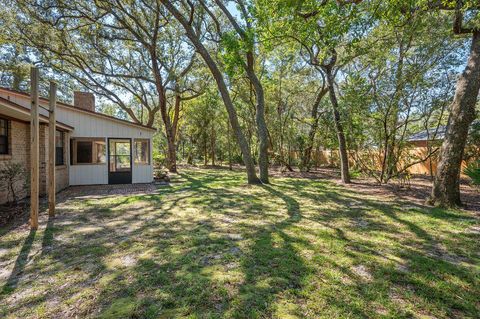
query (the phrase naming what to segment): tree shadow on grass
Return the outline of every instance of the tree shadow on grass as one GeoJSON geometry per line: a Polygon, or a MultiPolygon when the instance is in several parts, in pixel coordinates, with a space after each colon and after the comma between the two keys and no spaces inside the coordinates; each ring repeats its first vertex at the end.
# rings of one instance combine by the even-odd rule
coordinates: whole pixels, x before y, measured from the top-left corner
{"type": "Polygon", "coordinates": [[[44,231],[42,242],[42,255],[47,254],[52,248],[53,243],[54,239],[54,235],[55,229],[54,225],[55,221],[55,217],[49,215],[45,230],[44,231]]]}
{"type": "Polygon", "coordinates": [[[12,292],[16,289],[18,283],[27,263],[30,252],[35,239],[36,230],[32,229],[29,234],[24,241],[21,249],[17,257],[12,271],[9,277],[2,290],[2,294],[8,294],[12,292]]]}
{"type": "MultiPolygon", "coordinates": [[[[183,316],[226,317],[233,318],[305,316],[300,306],[306,302],[304,290],[311,289],[309,281],[312,276],[322,276],[327,282],[320,285],[321,302],[328,301],[328,310],[338,314],[348,314],[360,317],[379,317],[383,312],[395,316],[411,316],[415,313],[405,309],[403,305],[420,298],[436,304],[443,300],[451,307],[468,314],[473,314],[472,307],[456,301],[452,294],[442,297],[442,291],[428,286],[443,281],[442,276],[454,275],[465,284],[476,280],[464,270],[427,255],[429,245],[434,246],[437,240],[430,232],[398,211],[398,207],[361,197],[357,194],[344,192],[339,188],[319,183],[317,194],[306,182],[261,186],[270,196],[238,193],[225,187],[237,185],[235,178],[224,178],[191,176],[187,174],[185,187],[189,192],[171,200],[176,206],[185,200],[193,199],[196,206],[204,212],[212,208],[225,215],[231,203],[241,206],[242,214],[247,210],[246,202],[257,201],[264,203],[281,200],[287,212],[286,218],[248,228],[236,228],[248,235],[252,243],[242,248],[239,255],[220,252],[216,248],[226,250],[236,248],[236,243],[218,237],[215,226],[208,218],[195,227],[171,230],[165,241],[159,240],[157,253],[168,262],[162,262],[157,258],[142,259],[135,267],[136,279],[132,284],[119,272],[118,280],[114,280],[116,293],[103,295],[110,304],[104,306],[105,312],[120,306],[118,300],[123,304],[134,305],[136,316],[153,317],[160,315],[167,317],[183,316]],[[321,270],[315,269],[300,256],[300,249],[311,248],[308,242],[292,233],[303,218],[319,223],[334,232],[325,239],[339,245],[313,255],[321,270]],[[382,247],[370,237],[377,233],[400,234],[406,230],[395,229],[385,220],[374,220],[377,214],[408,229],[424,246],[413,248],[409,246],[382,247]],[[335,208],[324,208],[307,216],[302,213],[302,207],[296,198],[306,198],[317,204],[336,203],[335,208]],[[219,282],[217,276],[228,276],[225,270],[233,262],[234,268],[244,280],[231,284],[228,280],[219,282]],[[397,261],[388,255],[400,257],[407,262],[412,271],[407,273],[395,268],[397,261]],[[329,272],[340,273],[347,283],[337,282],[329,276],[329,272]],[[368,226],[360,227],[350,222],[359,218],[368,220],[368,226]],[[440,265],[435,275],[430,268],[436,263],[440,265]],[[353,265],[343,262],[348,257],[353,265]],[[361,240],[351,235],[363,235],[361,240]]],[[[174,225],[164,223],[157,226],[165,231],[174,225]]],[[[259,206],[258,214],[262,213],[263,206],[259,206]]],[[[462,290],[460,282],[455,289],[462,290]]],[[[430,304],[422,304],[425,310],[430,304]]]]}
{"type": "Polygon", "coordinates": [[[305,242],[291,236],[286,231],[300,221],[302,217],[300,206],[297,200],[278,190],[275,185],[261,185],[273,198],[277,198],[283,201],[287,212],[287,218],[260,229],[251,236],[253,243],[241,260],[242,271],[246,277],[238,291],[238,296],[231,303],[227,312],[227,317],[244,318],[271,316],[294,316],[301,315],[301,311],[292,299],[299,298],[298,294],[302,287],[304,279],[311,272],[303,261],[294,245],[298,242],[305,246],[305,242]]]}
{"type": "Polygon", "coordinates": [[[425,311],[433,306],[437,314],[445,311],[449,317],[470,316],[475,313],[475,297],[480,293],[471,291],[478,280],[472,272],[479,260],[474,257],[479,248],[472,247],[472,237],[454,230],[442,232],[435,229],[435,224],[460,223],[474,223],[475,218],[464,215],[468,213],[417,207],[405,202],[384,203],[381,198],[371,199],[360,193],[343,190],[337,186],[330,187],[314,182],[319,192],[313,192],[306,181],[289,180],[288,184],[280,185],[280,195],[287,191],[299,198],[304,198],[321,205],[325,202],[335,204],[332,208],[322,207],[318,213],[308,214],[302,218],[322,225],[335,231],[337,243],[344,243],[333,251],[316,255],[316,259],[328,269],[334,269],[342,274],[347,283],[338,283],[342,288],[336,293],[324,296],[329,302],[331,308],[338,308],[342,312],[354,313],[359,316],[381,316],[389,313],[394,316],[412,316],[425,311]],[[353,265],[347,266],[337,262],[330,254],[337,255],[339,260],[347,257],[353,265]],[[446,244],[456,247],[454,252],[446,244]],[[379,240],[385,240],[385,245],[381,244],[379,240]],[[366,304],[361,307],[355,306],[362,303],[366,304]],[[351,299],[360,302],[347,302],[351,299]],[[384,300],[383,306],[378,302],[384,300]],[[450,240],[453,236],[458,240],[450,240]]]}
{"type": "MultiPolygon", "coordinates": [[[[244,186],[244,179],[237,174],[232,176],[200,171],[180,175],[184,182],[171,188],[160,189],[158,194],[126,196],[121,198],[88,201],[81,210],[71,215],[67,208],[60,212],[50,232],[45,234],[42,244],[55,267],[37,272],[44,279],[65,269],[64,275],[80,275],[78,279],[56,288],[63,303],[87,306],[74,314],[81,317],[94,314],[106,318],[165,318],[178,317],[231,318],[307,316],[311,315],[363,317],[411,317],[434,308],[433,315],[443,317],[475,316],[476,278],[472,268],[442,260],[442,256],[429,255],[429,249],[441,241],[431,226],[414,218],[428,219],[428,211],[403,212],[399,203],[382,203],[326,182],[291,179],[275,180],[275,185],[244,186]],[[399,260],[406,261],[405,269],[397,268],[399,260]],[[68,299],[73,295],[85,294],[86,298],[68,299]],[[58,238],[52,246],[53,234],[58,238]]],[[[455,224],[462,221],[455,212],[437,212],[428,220],[435,222],[448,221],[455,224]]],[[[462,240],[475,241],[473,237],[464,236],[462,240]]],[[[43,265],[37,260],[33,261],[38,269],[43,265]]],[[[461,236],[452,231],[447,237],[461,236]]],[[[58,308],[50,314],[63,314],[58,308]]]]}
{"type": "MultiPolygon", "coordinates": [[[[121,270],[112,272],[111,283],[102,288],[97,299],[109,301],[101,306],[103,315],[107,317],[129,316],[150,317],[172,317],[193,315],[205,317],[233,317],[242,318],[267,315],[274,313],[286,313],[281,303],[277,303],[277,295],[284,294],[290,298],[298,293],[302,286],[303,277],[309,272],[294,246],[299,241],[283,231],[301,219],[300,205],[295,199],[279,192],[274,187],[264,186],[275,201],[283,200],[287,214],[285,219],[248,229],[238,226],[242,230],[242,234],[252,240],[252,244],[245,247],[237,245],[237,241],[218,231],[212,220],[204,219],[198,224],[187,224],[180,228],[173,228],[169,221],[157,225],[156,233],[172,232],[170,236],[156,238],[154,257],[141,258],[129,272],[135,274],[133,279],[125,276],[121,270]],[[124,309],[126,313],[121,314],[113,308],[124,309]],[[238,282],[238,276],[245,278],[238,282]]],[[[247,204],[250,200],[269,202],[257,195],[236,194],[229,191],[209,187],[208,184],[190,176],[184,176],[196,189],[199,194],[210,196],[225,196],[230,200],[247,204]]],[[[213,203],[209,200],[198,202],[199,208],[207,207],[213,203]]],[[[289,307],[289,312],[300,312],[289,307]]],[[[210,183],[217,179],[207,177],[210,183]]]]}

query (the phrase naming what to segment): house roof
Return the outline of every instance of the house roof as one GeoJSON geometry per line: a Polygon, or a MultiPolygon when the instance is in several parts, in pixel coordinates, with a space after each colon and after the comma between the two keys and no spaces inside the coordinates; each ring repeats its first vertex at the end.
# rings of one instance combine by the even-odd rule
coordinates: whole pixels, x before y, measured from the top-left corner
{"type": "MultiPolygon", "coordinates": [[[[15,110],[20,112],[20,114],[30,114],[30,109],[28,108],[13,102],[2,97],[0,97],[0,104],[13,108],[15,110]]],[[[57,126],[62,129],[70,131],[74,130],[74,127],[59,121],[56,121],[57,126]]],[[[39,117],[42,122],[47,122],[47,124],[49,120],[47,116],[40,114],[39,113],[39,117]]],[[[26,118],[20,118],[20,120],[24,120],[26,118]]]]}
{"type": "MultiPolygon", "coordinates": [[[[423,141],[442,140],[445,138],[446,130],[447,126],[442,125],[438,127],[437,131],[436,128],[432,128],[427,131],[428,130],[421,131],[410,136],[410,137],[406,140],[411,142],[418,141],[423,141]]],[[[474,121],[473,121],[470,127],[470,133],[473,125],[480,124],[480,120],[476,120],[474,121]]]]}
{"type": "Polygon", "coordinates": [[[443,140],[445,136],[446,130],[446,126],[442,125],[438,127],[438,131],[436,128],[432,128],[428,130],[421,131],[414,134],[406,140],[412,142],[416,141],[439,140],[443,140]]]}
{"type": "MultiPolygon", "coordinates": [[[[156,131],[156,129],[139,123],[135,123],[124,119],[122,119],[102,113],[76,107],[70,104],[65,103],[61,102],[57,102],[57,106],[60,106],[72,110],[89,114],[93,116],[101,117],[110,120],[120,122],[126,124],[135,126],[150,130],[156,131]]],[[[18,91],[8,88],[0,87],[0,91],[5,91],[17,95],[29,98],[31,96],[27,93],[18,91]]],[[[46,98],[40,96],[40,101],[48,103],[50,101],[46,98]]]]}

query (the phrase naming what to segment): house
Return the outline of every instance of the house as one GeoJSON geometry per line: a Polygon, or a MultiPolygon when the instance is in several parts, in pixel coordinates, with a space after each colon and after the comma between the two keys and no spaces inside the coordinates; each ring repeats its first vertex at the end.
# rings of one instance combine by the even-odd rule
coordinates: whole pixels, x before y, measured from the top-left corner
{"type": "MultiPolygon", "coordinates": [[[[55,140],[56,154],[56,190],[59,191],[71,185],[151,183],[153,179],[152,150],[152,139],[155,129],[139,124],[100,113],[95,111],[95,99],[93,94],[82,92],[74,92],[74,105],[57,102],[56,115],[56,136],[55,140]]],[[[8,161],[22,163],[28,172],[30,164],[30,95],[5,88],[0,88],[0,166],[8,161]]],[[[40,161],[39,166],[40,184],[39,189],[40,195],[45,195],[47,191],[48,176],[47,172],[48,150],[48,99],[40,98],[40,125],[39,129],[40,161]]],[[[4,187],[0,187],[0,204],[7,202],[7,194],[4,187]]],[[[21,190],[23,184],[19,181],[16,186],[20,193],[20,197],[24,197],[28,194],[21,190]]]]}
{"type": "MultiPolygon", "coordinates": [[[[438,152],[431,156],[427,156],[434,150],[440,148],[445,137],[447,129],[445,125],[441,125],[436,128],[431,128],[431,129],[418,132],[412,135],[406,140],[411,147],[409,150],[410,155],[415,158],[427,158],[426,160],[415,164],[409,167],[408,171],[413,174],[417,174],[432,175],[436,172],[438,163],[438,152]]],[[[474,126],[479,125],[480,120],[476,120],[470,125],[469,134],[473,134],[474,126]]],[[[461,172],[466,166],[470,159],[465,157],[461,164],[461,172]]],[[[474,157],[478,159],[478,156],[474,157]]],[[[468,149],[468,145],[466,149],[468,149]]]]}
{"type": "Polygon", "coordinates": [[[410,136],[407,140],[408,143],[417,147],[427,147],[429,143],[438,144],[442,142],[445,136],[446,132],[446,126],[441,125],[437,128],[433,128],[429,130],[420,131],[410,136]]]}

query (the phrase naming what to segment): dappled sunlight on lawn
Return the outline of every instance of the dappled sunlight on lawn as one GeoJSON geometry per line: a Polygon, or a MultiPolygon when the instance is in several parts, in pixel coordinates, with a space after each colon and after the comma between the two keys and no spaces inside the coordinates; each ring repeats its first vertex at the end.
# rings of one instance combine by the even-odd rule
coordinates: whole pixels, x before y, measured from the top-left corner
{"type": "Polygon", "coordinates": [[[358,193],[329,181],[285,178],[274,178],[271,185],[247,186],[243,174],[224,170],[190,169],[180,174],[170,187],[161,187],[150,193],[96,197],[72,197],[59,205],[57,217],[42,224],[38,231],[31,233],[25,228],[4,232],[0,238],[0,286],[0,317],[13,318],[62,317],[140,318],[205,317],[243,318],[274,317],[280,318],[355,317],[476,317],[480,309],[480,259],[477,233],[473,231],[480,221],[471,212],[434,209],[358,193]]]}

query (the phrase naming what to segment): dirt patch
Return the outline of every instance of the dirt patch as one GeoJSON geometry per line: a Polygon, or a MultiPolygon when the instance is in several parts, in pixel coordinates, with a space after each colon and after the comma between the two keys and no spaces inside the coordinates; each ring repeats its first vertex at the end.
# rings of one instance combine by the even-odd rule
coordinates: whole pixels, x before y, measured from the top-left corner
{"type": "Polygon", "coordinates": [[[367,267],[363,265],[355,265],[357,266],[353,266],[352,269],[353,273],[354,273],[361,278],[366,281],[369,282],[373,280],[373,277],[367,267]]]}
{"type": "MultiPolygon", "coordinates": [[[[417,178],[412,179],[410,182],[410,187],[401,187],[395,182],[385,185],[381,185],[371,180],[355,180],[352,184],[347,186],[348,187],[357,191],[365,194],[391,197],[393,199],[406,201],[421,206],[425,206],[425,200],[430,195],[432,182],[425,178],[417,178]]],[[[480,192],[464,182],[460,185],[461,191],[461,198],[464,205],[463,209],[480,213],[480,192]]]]}
{"type": "MultiPolygon", "coordinates": [[[[409,187],[401,187],[398,182],[394,180],[388,184],[380,184],[371,178],[360,178],[356,179],[350,184],[345,186],[360,193],[387,198],[391,200],[400,200],[407,201],[420,206],[425,206],[425,200],[430,195],[432,183],[430,176],[415,175],[411,178],[409,187]]],[[[310,172],[301,172],[297,171],[291,172],[282,172],[277,169],[271,169],[271,176],[282,177],[302,178],[315,179],[327,179],[335,182],[341,184],[340,175],[339,170],[331,168],[314,169],[310,172]]],[[[464,205],[464,209],[480,213],[480,190],[470,186],[466,180],[461,180],[461,198],[464,205]]]]}
{"type": "Polygon", "coordinates": [[[2,227],[6,225],[11,223],[14,219],[19,220],[28,220],[28,208],[26,204],[27,203],[22,202],[13,206],[7,205],[0,205],[0,227],[2,227]]]}

